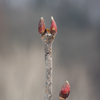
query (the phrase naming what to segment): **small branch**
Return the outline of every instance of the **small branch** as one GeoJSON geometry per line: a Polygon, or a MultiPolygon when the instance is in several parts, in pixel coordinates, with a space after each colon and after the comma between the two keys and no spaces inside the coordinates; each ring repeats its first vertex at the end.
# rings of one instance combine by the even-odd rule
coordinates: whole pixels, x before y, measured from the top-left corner
{"type": "Polygon", "coordinates": [[[45,54],[45,69],[46,73],[45,84],[45,100],[52,100],[52,69],[53,71],[52,64],[52,44],[54,39],[52,35],[53,34],[49,34],[47,32],[43,38],[43,40],[42,40],[44,44],[45,54]]]}
{"type": "Polygon", "coordinates": [[[41,35],[41,38],[44,44],[45,54],[45,69],[46,73],[45,82],[45,100],[52,100],[52,69],[53,71],[52,62],[52,44],[54,40],[55,36],[57,32],[57,27],[53,17],[51,15],[51,26],[49,31],[49,29],[45,29],[45,24],[42,16],[41,18],[38,25],[38,30],[41,35]]]}
{"type": "MultiPolygon", "coordinates": [[[[43,18],[44,17],[41,17],[38,25],[38,30],[41,35],[41,38],[44,44],[45,54],[45,69],[46,73],[45,82],[45,96],[44,100],[52,100],[52,69],[53,71],[52,62],[52,44],[55,38],[55,36],[57,32],[57,27],[53,17],[51,15],[51,25],[50,30],[45,28],[45,24],[43,18]]],[[[59,99],[62,100],[66,100],[67,96],[68,97],[70,93],[70,86],[68,81],[66,81],[64,85],[62,87],[59,94],[59,99]]]]}

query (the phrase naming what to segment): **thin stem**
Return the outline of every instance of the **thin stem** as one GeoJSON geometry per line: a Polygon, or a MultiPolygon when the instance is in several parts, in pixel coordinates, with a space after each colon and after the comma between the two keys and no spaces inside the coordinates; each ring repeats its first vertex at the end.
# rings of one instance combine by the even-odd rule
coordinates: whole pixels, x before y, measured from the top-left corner
{"type": "Polygon", "coordinates": [[[52,94],[52,43],[49,43],[45,44],[45,66],[46,72],[46,76],[45,83],[46,81],[45,86],[45,100],[51,100],[52,94]]]}
{"type": "Polygon", "coordinates": [[[53,71],[52,62],[52,45],[54,38],[55,37],[51,34],[46,33],[43,37],[42,39],[44,44],[45,54],[45,69],[46,73],[45,82],[45,100],[52,100],[52,69],[53,71]]]}

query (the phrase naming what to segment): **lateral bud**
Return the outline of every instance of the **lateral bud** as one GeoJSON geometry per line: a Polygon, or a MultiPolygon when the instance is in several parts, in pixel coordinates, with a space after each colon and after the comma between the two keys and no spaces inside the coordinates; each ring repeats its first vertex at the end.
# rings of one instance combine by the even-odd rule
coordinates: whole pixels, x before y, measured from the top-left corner
{"type": "Polygon", "coordinates": [[[70,92],[70,86],[68,81],[66,81],[64,85],[62,87],[60,91],[59,96],[60,100],[64,100],[65,99],[69,96],[70,92]]]}
{"type": "Polygon", "coordinates": [[[51,33],[56,34],[57,32],[57,26],[55,22],[53,17],[51,15],[51,25],[50,29],[51,33]]]}
{"type": "Polygon", "coordinates": [[[45,31],[45,24],[43,18],[44,17],[41,17],[38,25],[38,30],[40,34],[44,33],[45,31]]]}

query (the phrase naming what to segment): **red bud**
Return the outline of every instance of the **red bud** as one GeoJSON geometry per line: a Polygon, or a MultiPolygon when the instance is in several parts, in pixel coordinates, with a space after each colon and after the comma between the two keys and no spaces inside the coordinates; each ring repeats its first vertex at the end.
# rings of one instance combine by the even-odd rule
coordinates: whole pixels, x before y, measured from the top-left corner
{"type": "Polygon", "coordinates": [[[57,34],[55,33],[57,33],[57,27],[53,17],[51,15],[51,25],[50,29],[51,33],[57,34]]]}
{"type": "Polygon", "coordinates": [[[70,86],[67,80],[66,83],[63,85],[59,94],[59,98],[61,99],[65,99],[69,96],[70,92],[70,86]]]}
{"type": "Polygon", "coordinates": [[[43,18],[44,17],[41,17],[38,25],[38,30],[40,34],[45,32],[45,24],[43,18]]]}

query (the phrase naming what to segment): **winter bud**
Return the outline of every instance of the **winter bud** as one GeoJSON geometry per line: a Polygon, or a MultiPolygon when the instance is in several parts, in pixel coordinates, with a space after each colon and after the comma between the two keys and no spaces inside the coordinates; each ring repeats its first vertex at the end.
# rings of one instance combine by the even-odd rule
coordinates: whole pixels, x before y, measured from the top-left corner
{"type": "Polygon", "coordinates": [[[63,99],[65,99],[69,96],[70,92],[70,86],[67,80],[64,85],[63,85],[59,94],[59,98],[62,100],[63,99]]]}
{"type": "Polygon", "coordinates": [[[45,31],[45,24],[43,18],[44,17],[41,17],[38,25],[38,30],[40,34],[44,33],[45,31]]]}
{"type": "Polygon", "coordinates": [[[51,15],[51,25],[50,29],[51,33],[56,34],[57,32],[57,26],[55,22],[53,17],[51,15]]]}

